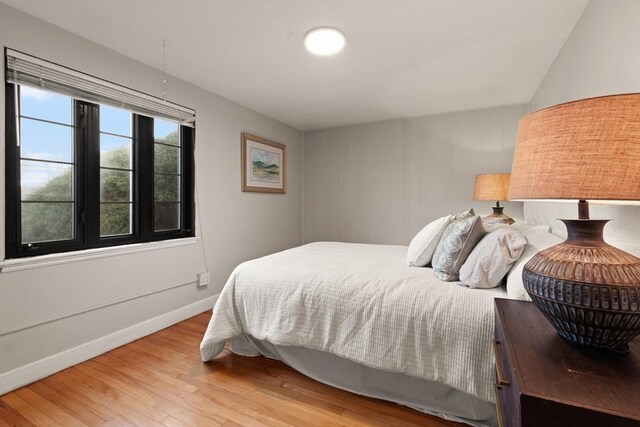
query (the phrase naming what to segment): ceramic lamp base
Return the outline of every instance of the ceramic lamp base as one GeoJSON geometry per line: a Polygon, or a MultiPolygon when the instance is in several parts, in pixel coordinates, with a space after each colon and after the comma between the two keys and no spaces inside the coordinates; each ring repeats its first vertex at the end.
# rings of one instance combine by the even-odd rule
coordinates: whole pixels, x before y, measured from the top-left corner
{"type": "Polygon", "coordinates": [[[620,352],[628,351],[627,343],[640,334],[640,259],[605,243],[602,236],[604,226],[608,220],[579,220],[562,220],[567,227],[568,237],[566,241],[537,253],[525,266],[523,272],[524,286],[532,300],[563,338],[577,344],[608,349],[620,352]]]}
{"type": "Polygon", "coordinates": [[[511,225],[515,222],[512,218],[504,214],[503,211],[504,207],[499,206],[495,206],[493,209],[493,214],[483,217],[482,220],[483,223],[492,223],[490,224],[502,223],[511,225]]]}

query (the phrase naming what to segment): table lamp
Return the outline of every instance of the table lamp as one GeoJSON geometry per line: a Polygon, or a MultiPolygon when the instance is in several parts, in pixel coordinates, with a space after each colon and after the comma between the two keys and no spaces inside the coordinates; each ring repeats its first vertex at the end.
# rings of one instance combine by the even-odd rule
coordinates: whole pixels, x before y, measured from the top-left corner
{"type": "Polygon", "coordinates": [[[482,222],[514,224],[515,220],[503,213],[503,208],[500,204],[500,201],[508,200],[508,195],[510,179],[511,174],[507,173],[493,173],[491,174],[484,174],[476,175],[473,196],[473,200],[484,201],[495,201],[497,205],[493,207],[493,213],[482,218],[482,222]]]}
{"type": "Polygon", "coordinates": [[[627,343],[640,333],[640,259],[608,244],[603,239],[603,230],[608,219],[589,219],[589,200],[604,203],[637,202],[640,198],[640,93],[593,98],[566,103],[528,114],[520,122],[512,169],[509,200],[575,201],[578,206],[578,219],[562,219],[569,235],[564,242],[539,252],[523,268],[524,286],[532,300],[563,338],[573,343],[625,352],[630,351],[627,343]]]}

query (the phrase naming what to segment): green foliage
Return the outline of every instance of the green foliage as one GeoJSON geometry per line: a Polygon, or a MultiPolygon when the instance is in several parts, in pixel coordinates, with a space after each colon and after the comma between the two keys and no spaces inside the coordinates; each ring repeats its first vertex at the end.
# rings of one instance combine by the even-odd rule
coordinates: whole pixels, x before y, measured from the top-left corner
{"type": "Polygon", "coordinates": [[[154,165],[156,174],[154,176],[154,229],[157,231],[175,229],[179,226],[179,215],[178,211],[179,205],[175,202],[179,200],[179,190],[180,186],[179,177],[171,174],[176,174],[180,173],[179,164],[180,149],[178,148],[179,142],[178,132],[171,132],[163,138],[156,138],[156,142],[160,144],[155,144],[154,151],[154,165]],[[173,146],[160,145],[167,144],[173,146]]]}
{"type": "MultiPolygon", "coordinates": [[[[73,239],[73,203],[22,203],[22,243],[73,239]]],[[[114,203],[102,203],[100,210],[100,235],[128,234],[130,226],[130,183],[131,173],[124,171],[101,169],[100,201],[114,203]]],[[[178,227],[177,204],[160,202],[176,202],[179,197],[179,185],[177,176],[157,174],[154,179],[155,183],[154,199],[156,203],[154,222],[156,229],[170,229],[178,227]]],[[[72,201],[72,169],[50,179],[46,184],[30,193],[24,200],[35,202],[42,201],[72,201]]],[[[177,132],[172,132],[165,137],[155,141],[177,146],[176,148],[154,144],[154,155],[155,171],[163,173],[179,173],[179,153],[177,132]]],[[[101,164],[116,168],[129,168],[129,150],[124,146],[101,154],[101,164]]]]}
{"type": "Polygon", "coordinates": [[[103,236],[129,234],[130,220],[130,209],[131,205],[128,203],[120,203],[116,204],[101,204],[100,211],[100,235],[103,236]]]}
{"type": "Polygon", "coordinates": [[[73,238],[72,222],[71,218],[73,217],[72,211],[73,207],[73,203],[22,203],[22,242],[27,243],[62,240],[67,240],[73,238]]]}
{"type": "MultiPolygon", "coordinates": [[[[73,237],[72,223],[73,213],[73,203],[21,203],[22,243],[29,243],[43,241],[68,240],[73,237]]],[[[44,186],[33,191],[23,199],[29,202],[35,202],[72,201],[72,169],[50,179],[44,186]]]]}

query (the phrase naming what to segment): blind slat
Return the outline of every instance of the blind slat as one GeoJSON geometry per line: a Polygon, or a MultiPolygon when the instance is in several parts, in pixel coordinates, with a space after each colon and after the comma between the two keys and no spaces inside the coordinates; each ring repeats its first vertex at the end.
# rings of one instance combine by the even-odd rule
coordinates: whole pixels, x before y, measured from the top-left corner
{"type": "Polygon", "coordinates": [[[177,121],[186,126],[193,126],[195,121],[195,111],[191,109],[100,79],[20,52],[7,49],[6,58],[6,80],[11,83],[37,87],[46,89],[87,101],[105,104],[130,110],[135,113],[153,117],[161,117],[177,121]]]}

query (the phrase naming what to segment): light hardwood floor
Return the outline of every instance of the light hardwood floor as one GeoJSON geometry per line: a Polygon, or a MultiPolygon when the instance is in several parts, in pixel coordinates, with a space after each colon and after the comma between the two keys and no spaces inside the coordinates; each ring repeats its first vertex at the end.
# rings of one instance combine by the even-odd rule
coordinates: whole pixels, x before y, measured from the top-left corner
{"type": "Polygon", "coordinates": [[[0,425],[30,426],[123,425],[158,426],[288,426],[452,426],[456,424],[391,403],[359,396],[319,383],[302,375],[280,362],[261,357],[251,358],[234,355],[227,349],[215,361],[205,364],[200,361],[198,346],[211,314],[204,313],[185,321],[0,397],[0,425]]]}

